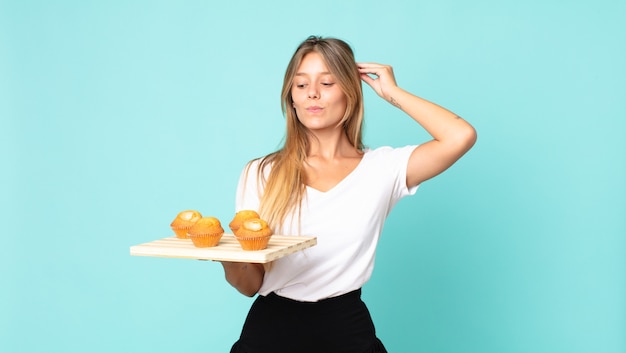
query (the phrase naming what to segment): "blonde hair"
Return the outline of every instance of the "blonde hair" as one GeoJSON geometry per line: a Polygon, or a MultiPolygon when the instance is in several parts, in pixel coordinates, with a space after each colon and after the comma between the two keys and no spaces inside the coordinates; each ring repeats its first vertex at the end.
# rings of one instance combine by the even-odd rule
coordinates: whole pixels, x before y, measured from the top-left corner
{"type": "Polygon", "coordinates": [[[346,97],[347,105],[345,113],[338,125],[342,125],[349,142],[358,150],[362,150],[363,101],[361,80],[351,47],[345,42],[339,39],[310,36],[298,46],[287,67],[284,78],[281,97],[281,107],[286,119],[286,134],[282,148],[260,159],[258,175],[259,190],[264,190],[261,196],[259,213],[268,222],[275,232],[280,230],[288,215],[296,209],[300,215],[300,207],[306,187],[303,165],[308,153],[310,132],[299,120],[294,109],[291,91],[296,72],[305,56],[313,52],[319,53],[346,97]],[[265,169],[271,167],[269,174],[265,179],[265,169]]]}

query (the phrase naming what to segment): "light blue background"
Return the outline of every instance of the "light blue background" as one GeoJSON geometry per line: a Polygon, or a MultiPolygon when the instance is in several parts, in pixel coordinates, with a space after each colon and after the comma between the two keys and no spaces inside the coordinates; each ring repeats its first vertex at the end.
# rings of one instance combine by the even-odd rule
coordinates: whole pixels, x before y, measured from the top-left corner
{"type": "MultiPolygon", "coordinates": [[[[358,60],[392,64],[401,87],[449,108],[471,122],[479,131],[478,145],[446,173],[422,185],[416,196],[401,201],[388,220],[380,245],[375,272],[364,293],[382,339],[390,352],[571,353],[626,353],[626,34],[624,1],[420,1],[137,1],[0,1],[0,116],[2,241],[0,247],[0,352],[226,352],[237,337],[251,301],[226,284],[219,263],[129,256],[129,246],[170,235],[169,224],[178,211],[191,208],[227,221],[233,214],[236,179],[245,162],[278,148],[285,130],[279,100],[283,71],[296,45],[310,34],[337,36],[352,43],[358,60]]],[[[366,87],[366,142],[369,146],[414,144],[428,138],[413,121],[379,99],[366,87]]]]}

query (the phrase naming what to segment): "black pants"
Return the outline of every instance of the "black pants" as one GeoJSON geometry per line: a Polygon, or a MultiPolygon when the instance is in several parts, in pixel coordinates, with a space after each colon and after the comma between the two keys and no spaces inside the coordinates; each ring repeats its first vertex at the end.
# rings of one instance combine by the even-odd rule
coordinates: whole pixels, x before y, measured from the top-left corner
{"type": "Polygon", "coordinates": [[[361,289],[333,298],[326,299],[318,302],[301,302],[281,297],[273,293],[267,296],[258,296],[252,306],[246,320],[239,340],[232,346],[231,353],[353,353],[388,353],[375,334],[375,329],[368,309],[360,297],[361,289]]]}

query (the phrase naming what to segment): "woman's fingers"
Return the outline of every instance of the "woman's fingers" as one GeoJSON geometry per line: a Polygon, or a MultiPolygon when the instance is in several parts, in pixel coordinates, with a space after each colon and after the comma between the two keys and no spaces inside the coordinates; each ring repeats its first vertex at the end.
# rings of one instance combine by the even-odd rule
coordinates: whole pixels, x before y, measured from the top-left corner
{"type": "Polygon", "coordinates": [[[385,91],[392,86],[396,86],[395,78],[394,76],[392,67],[388,65],[384,65],[376,63],[357,63],[358,70],[361,75],[361,79],[373,88],[377,94],[386,99],[387,99],[384,95],[385,91]]]}
{"type": "Polygon", "coordinates": [[[375,80],[388,73],[385,67],[381,65],[373,64],[363,64],[359,63],[361,64],[357,64],[358,69],[362,76],[364,75],[368,75],[372,80],[375,80]]]}

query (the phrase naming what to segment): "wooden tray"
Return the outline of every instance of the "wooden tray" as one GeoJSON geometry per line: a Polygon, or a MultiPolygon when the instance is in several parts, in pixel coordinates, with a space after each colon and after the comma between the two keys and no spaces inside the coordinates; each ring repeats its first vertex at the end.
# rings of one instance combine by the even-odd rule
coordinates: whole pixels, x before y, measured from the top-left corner
{"type": "Polygon", "coordinates": [[[195,247],[190,239],[180,239],[173,236],[130,247],[130,254],[134,256],[144,256],[174,258],[182,258],[206,260],[259,263],[267,263],[296,252],[308,248],[317,244],[317,237],[297,236],[272,235],[266,249],[255,251],[247,251],[243,250],[234,235],[225,233],[216,247],[200,248],[195,247]]]}

